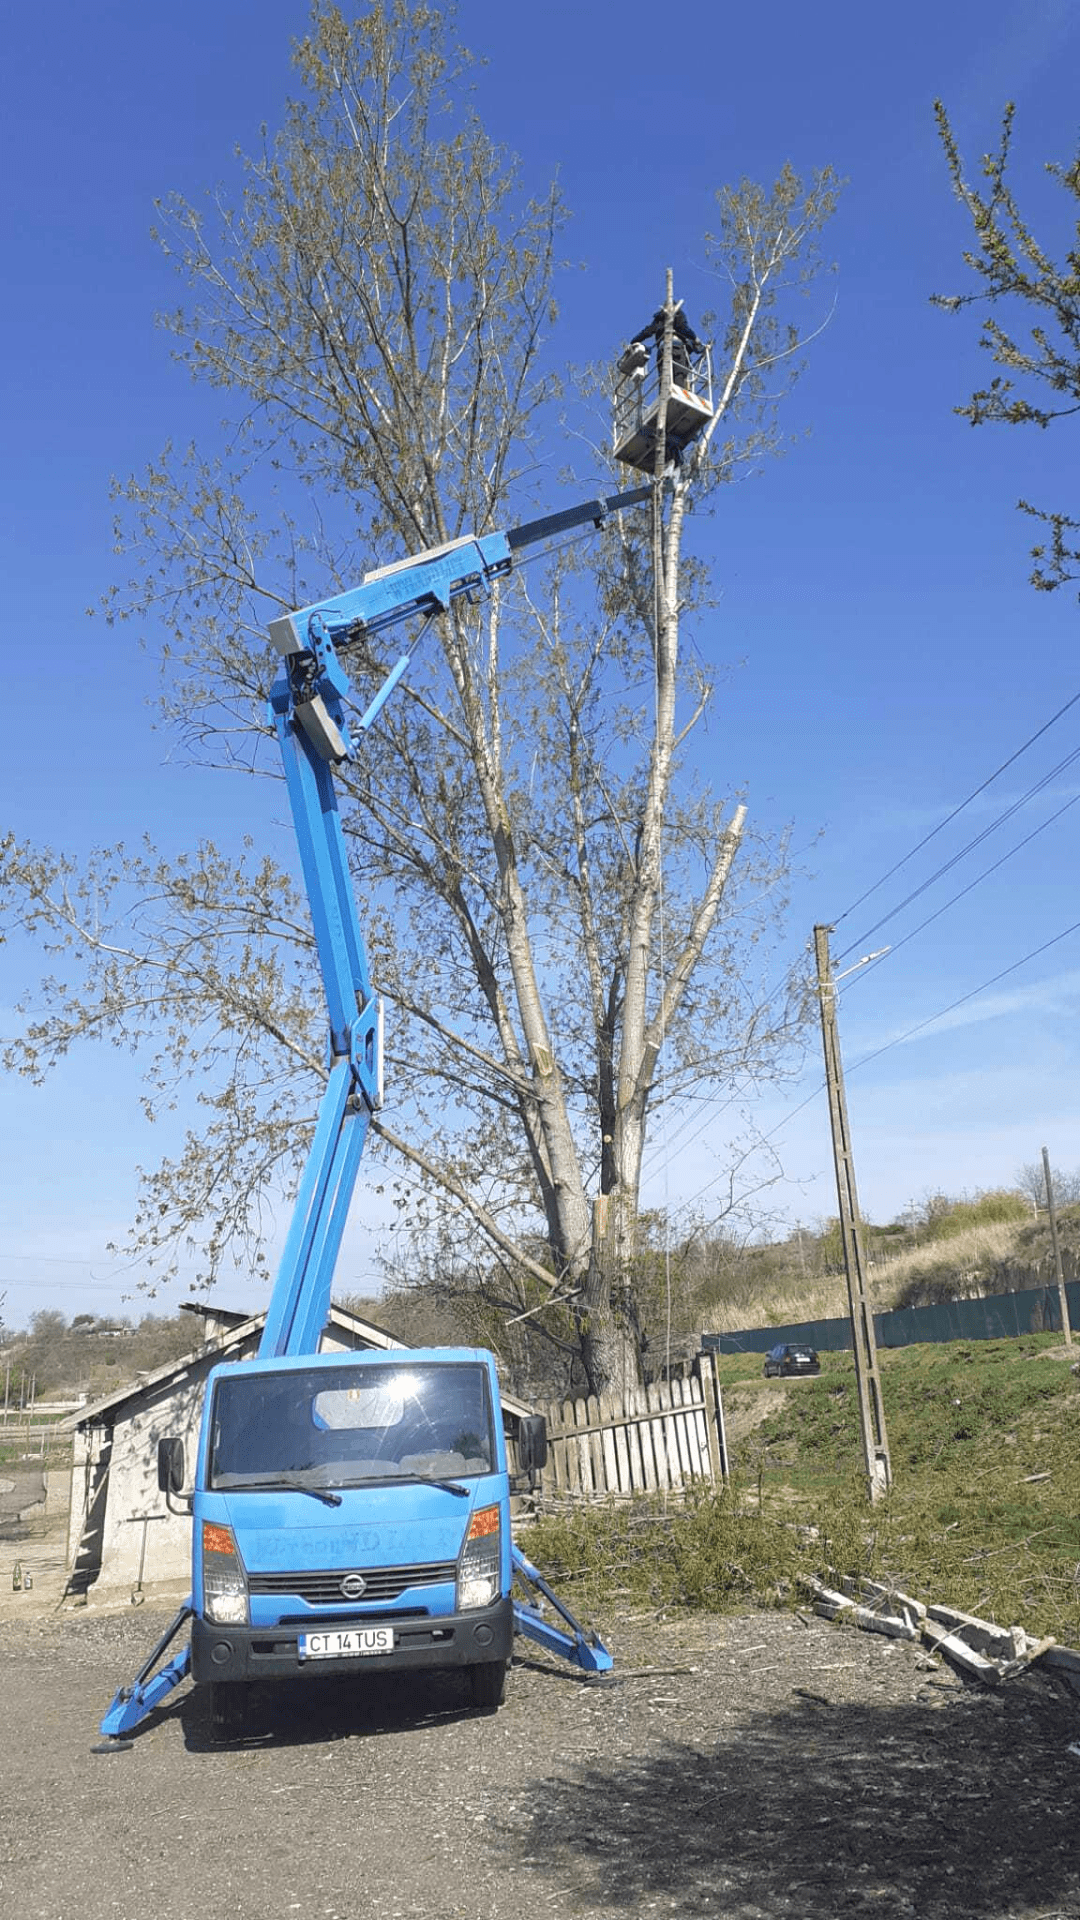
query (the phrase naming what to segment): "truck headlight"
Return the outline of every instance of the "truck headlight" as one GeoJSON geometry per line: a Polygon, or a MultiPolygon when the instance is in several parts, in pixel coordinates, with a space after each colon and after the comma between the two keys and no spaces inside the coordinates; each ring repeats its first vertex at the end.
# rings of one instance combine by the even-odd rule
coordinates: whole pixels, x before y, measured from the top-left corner
{"type": "Polygon", "coordinates": [[[204,1521],[202,1526],[203,1608],[206,1619],[221,1625],[246,1625],[249,1621],[248,1592],[245,1572],[236,1547],[235,1538],[231,1528],[219,1524],[204,1521]]]}
{"type": "Polygon", "coordinates": [[[458,1565],[457,1586],[457,1609],[463,1611],[489,1606],[499,1597],[501,1576],[501,1527],[499,1506],[478,1509],[472,1516],[458,1565]]]}

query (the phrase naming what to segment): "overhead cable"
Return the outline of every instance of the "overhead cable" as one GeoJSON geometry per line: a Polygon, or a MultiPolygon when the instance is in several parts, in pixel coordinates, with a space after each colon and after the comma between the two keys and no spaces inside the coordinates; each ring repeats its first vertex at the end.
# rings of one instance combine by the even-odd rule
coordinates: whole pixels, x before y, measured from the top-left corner
{"type": "Polygon", "coordinates": [[[1013,973],[1026,964],[1080,929],[1080,921],[1077,921],[986,981],[879,1048],[855,1061],[848,1071],[854,1072],[933,1024],[1013,973]]]}
{"type": "MultiPolygon", "coordinates": [[[[862,1056],[846,1069],[849,1074],[874,1061],[1006,978],[1080,929],[1078,920],[974,988],[870,1053],[862,1056]]],[[[827,1089],[823,1078],[798,1105],[787,1111],[775,1125],[760,1137],[759,1145],[769,1141],[827,1089]]],[[[683,1203],[684,1211],[727,1176],[730,1170],[725,1168],[707,1182],[683,1203]]]]}
{"type": "Polygon", "coordinates": [[[855,939],[837,957],[838,961],[844,959],[954,867],[1063,772],[1080,759],[1080,747],[1076,747],[998,815],[984,828],[892,908],[855,939]]]}
{"type": "Polygon", "coordinates": [[[1072,807],[1080,801],[1079,791],[999,858],[914,928],[893,943],[871,965],[852,977],[852,987],[892,956],[985,879],[991,875],[1072,807]]]}
{"type": "Polygon", "coordinates": [[[1080,691],[1077,691],[1040,727],[1026,740],[941,821],[912,847],[884,874],[868,888],[832,923],[837,926],[878,890],[961,813],[1068,711],[1080,700],[1080,691]]]}

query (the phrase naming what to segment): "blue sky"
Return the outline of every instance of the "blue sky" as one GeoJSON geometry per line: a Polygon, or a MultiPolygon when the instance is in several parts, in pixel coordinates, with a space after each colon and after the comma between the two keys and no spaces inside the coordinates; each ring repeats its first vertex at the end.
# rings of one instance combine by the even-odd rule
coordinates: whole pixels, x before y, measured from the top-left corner
{"type": "MultiPolygon", "coordinates": [[[[765,15],[689,0],[669,16],[636,0],[551,1],[541,12],[462,0],[460,35],[486,62],[476,76],[476,103],[491,133],[520,153],[526,181],[540,189],[555,170],[572,213],[554,351],[578,363],[609,354],[655,307],[668,263],[693,320],[713,298],[700,247],[720,182],[830,164],[848,181],[826,248],[838,264],[835,311],[788,406],[789,453],[734,490],[695,534],[720,594],[709,645],[739,668],[726,683],[707,738],[718,784],[745,786],[753,818],[767,828],[791,821],[801,872],[793,890],[789,951],[844,911],[1077,690],[1075,595],[1037,595],[1027,584],[1031,524],[1014,511],[1018,496],[1075,510],[1076,427],[973,431],[950,411],[985,377],[973,318],[942,315],[928,295],[962,285],[963,215],[952,198],[930,108],[941,94],[969,157],[993,145],[1004,100],[1017,100],[1016,185],[1056,252],[1068,244],[1067,207],[1044,180],[1042,162],[1074,151],[1080,25],[1068,0],[805,8],[780,0],[765,15]]],[[[254,145],[291,86],[288,47],[307,19],[295,0],[189,0],[184,9],[62,3],[10,21],[2,221],[10,284],[0,313],[9,707],[2,817],[18,834],[77,850],[148,832],[169,847],[262,825],[288,853],[261,800],[226,778],[186,770],[153,722],[154,658],[85,613],[115,578],[108,479],[141,468],[168,440],[213,435],[219,407],[175,366],[153,316],[181,295],[149,235],[155,197],[175,189],[195,198],[230,172],[233,147],[254,145]]],[[[843,996],[841,1019],[860,1188],[867,1213],[888,1219],[919,1193],[1005,1183],[1045,1142],[1064,1167],[1080,1161],[1076,1020],[1080,997],[1080,935],[1072,935],[934,1025],[900,1037],[1078,920],[1076,807],[843,996]]],[[[134,1281],[104,1250],[131,1217],[137,1162],[156,1158],[127,1063],[101,1052],[75,1056],[47,1088],[0,1087],[4,1156],[0,1313],[18,1325],[40,1304],[115,1312],[134,1281]]],[[[804,1079],[717,1112],[689,1107],[657,1128],[648,1197],[718,1208],[741,1108],[773,1141],[782,1174],[763,1199],[780,1217],[809,1222],[834,1210],[826,1120],[812,1055],[804,1079]]],[[[908,866],[838,927],[836,946],[862,952],[902,935],[1080,791],[1080,771],[1064,768],[975,854],[860,946],[862,933],[1079,743],[1079,705],[908,866]]],[[[361,1190],[343,1281],[363,1288],[376,1274],[361,1190]]],[[[0,952],[0,999],[6,1010],[28,981],[31,959],[17,943],[0,952]]],[[[566,499],[553,456],[551,506],[566,499]]],[[[750,1184],[778,1170],[746,1166],[750,1184]]]]}

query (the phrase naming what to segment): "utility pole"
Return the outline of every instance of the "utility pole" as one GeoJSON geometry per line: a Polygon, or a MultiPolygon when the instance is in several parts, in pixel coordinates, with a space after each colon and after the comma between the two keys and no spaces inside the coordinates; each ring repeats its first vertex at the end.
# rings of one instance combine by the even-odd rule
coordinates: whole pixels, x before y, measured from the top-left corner
{"type": "Polygon", "coordinates": [[[1065,1344],[1072,1344],[1072,1333],[1068,1302],[1064,1278],[1055,1200],[1048,1151],[1045,1145],[1042,1150],[1046,1194],[1052,1245],[1060,1307],[1062,1332],[1065,1344]]]}
{"type": "Polygon", "coordinates": [[[847,1285],[863,1451],[869,1498],[873,1503],[890,1490],[892,1478],[872,1311],[866,1285],[866,1261],[849,1128],[836,1015],[836,985],[832,975],[829,942],[830,927],[817,925],[814,929],[815,956],[841,1235],[847,1285]]]}

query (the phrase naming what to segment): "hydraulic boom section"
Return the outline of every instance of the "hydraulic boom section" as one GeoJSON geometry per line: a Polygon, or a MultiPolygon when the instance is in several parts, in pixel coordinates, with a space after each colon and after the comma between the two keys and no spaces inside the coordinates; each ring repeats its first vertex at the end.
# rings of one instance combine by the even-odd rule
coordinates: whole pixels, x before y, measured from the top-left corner
{"type": "MultiPolygon", "coordinates": [[[[272,643],[287,663],[286,679],[275,686],[271,702],[277,712],[279,694],[321,760],[335,764],[351,756],[352,748],[342,706],[349,686],[337,653],[352,642],[375,635],[417,614],[429,621],[463,595],[475,597],[512,570],[515,554],[523,547],[584,525],[600,526],[609,514],[646,501],[652,489],[642,486],[611,497],[600,498],[506,531],[480,536],[469,535],[367,574],[359,587],[274,620],[267,629],[272,643]]],[[[408,668],[414,647],[403,652],[358,723],[359,731],[367,730],[408,668]]]]}
{"type": "MultiPolygon", "coordinates": [[[[344,707],[350,688],[340,652],[417,614],[429,621],[461,596],[476,597],[509,572],[519,549],[577,527],[601,524],[610,513],[645,501],[652,490],[642,487],[612,497],[600,498],[504,532],[466,537],[370,573],[359,587],[270,622],[269,635],[285,664],[268,703],[282,756],[312,916],[329,1017],[330,1073],[260,1347],[260,1357],[314,1352],[329,1308],[332,1279],[371,1114],[382,1101],[381,1011],[370,982],[331,771],[354,752],[344,707]]],[[[357,724],[360,731],[368,729],[409,666],[413,648],[403,652],[357,724]]]]}

